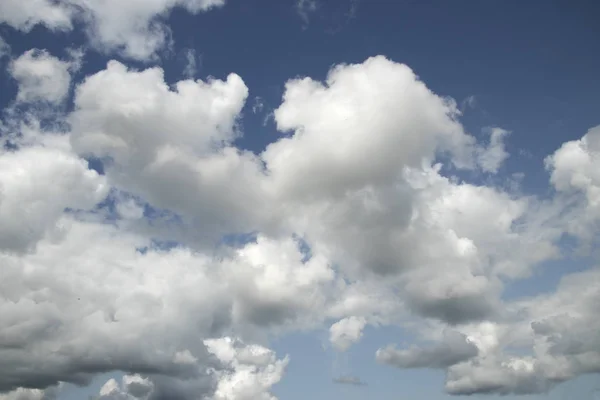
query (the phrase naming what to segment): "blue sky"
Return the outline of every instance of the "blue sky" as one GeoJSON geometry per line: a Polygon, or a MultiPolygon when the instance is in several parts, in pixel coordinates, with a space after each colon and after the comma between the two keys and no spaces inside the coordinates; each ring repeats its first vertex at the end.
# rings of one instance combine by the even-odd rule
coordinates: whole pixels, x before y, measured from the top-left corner
{"type": "Polygon", "coordinates": [[[600,328],[594,307],[600,299],[600,272],[596,253],[600,216],[600,52],[599,3],[594,1],[236,0],[120,1],[39,0],[33,8],[27,1],[6,0],[0,7],[0,261],[7,266],[0,273],[0,325],[0,393],[0,399],[184,399],[240,400],[251,399],[446,399],[454,397],[528,399],[598,398],[600,328]]]}

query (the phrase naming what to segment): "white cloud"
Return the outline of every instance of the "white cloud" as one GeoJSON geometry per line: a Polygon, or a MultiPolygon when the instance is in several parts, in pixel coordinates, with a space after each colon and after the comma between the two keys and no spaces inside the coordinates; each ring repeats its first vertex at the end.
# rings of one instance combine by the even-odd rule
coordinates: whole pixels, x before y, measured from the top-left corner
{"type": "MultiPolygon", "coordinates": [[[[501,295],[506,281],[528,275],[536,265],[557,255],[556,241],[571,228],[568,217],[595,210],[597,141],[594,129],[581,140],[565,144],[546,162],[560,196],[550,201],[510,194],[492,186],[478,185],[443,176],[441,153],[453,159],[448,167],[496,171],[506,157],[502,131],[492,131],[489,145],[483,147],[463,130],[456,103],[432,93],[408,67],[377,56],[361,64],[334,66],[324,83],[307,78],[290,79],[274,120],[280,130],[289,132],[258,155],[235,148],[240,114],[249,92],[240,76],[231,73],[225,80],[184,80],[168,86],[159,67],[136,71],[114,61],[75,87],[74,111],[67,116],[70,127],[60,134],[42,132],[36,124],[16,120],[3,125],[17,141],[14,150],[0,152],[0,261],[3,277],[0,281],[0,391],[18,393],[19,387],[42,388],[66,381],[85,385],[94,374],[119,369],[127,374],[122,382],[108,381],[99,395],[103,399],[211,398],[215,400],[274,399],[269,389],[280,380],[288,362],[263,345],[272,334],[322,327],[328,321],[336,320],[329,330],[331,344],[341,352],[360,340],[367,324],[403,324],[423,333],[430,347],[382,348],[378,360],[404,368],[446,368],[448,392],[459,394],[487,392],[526,393],[544,390],[556,382],[599,369],[594,308],[598,295],[596,272],[567,278],[555,293],[519,302],[503,302],[501,295]],[[213,246],[226,235],[250,234],[254,238],[236,248],[213,246]],[[65,213],[65,208],[92,209],[111,190],[110,211],[65,213]],[[144,216],[152,208],[180,218],[165,224],[144,216]],[[80,156],[102,159],[106,175],[93,173],[80,156]],[[576,198],[575,211],[566,213],[564,196],[576,198]],[[159,239],[176,240],[180,245],[166,251],[159,239]],[[524,347],[524,355],[512,356],[512,345],[524,347]]],[[[157,0],[153,10],[166,6],[157,0]]]]}
{"type": "Polygon", "coordinates": [[[128,57],[136,59],[147,59],[153,57],[158,50],[169,44],[170,38],[170,30],[162,21],[162,17],[166,16],[174,7],[181,7],[194,14],[206,11],[224,4],[225,0],[160,0],[123,2],[119,0],[112,0],[101,2],[86,0],[69,0],[75,5],[83,8],[82,18],[87,22],[89,29],[88,35],[92,44],[98,49],[109,52],[119,52],[128,57]]]}
{"type": "Polygon", "coordinates": [[[379,349],[376,354],[376,358],[378,362],[402,368],[445,368],[459,363],[465,361],[478,355],[478,349],[476,345],[470,342],[466,335],[458,332],[450,331],[445,331],[444,334],[443,342],[434,347],[428,348],[412,347],[400,350],[390,346],[385,348],[379,349]]]}
{"type": "Polygon", "coordinates": [[[42,24],[53,30],[68,30],[72,29],[72,9],[69,8],[66,3],[58,3],[51,0],[30,0],[26,1],[14,0],[3,0],[0,4],[0,23],[3,22],[15,28],[26,32],[31,30],[36,24],[42,24]]]}
{"type": "Polygon", "coordinates": [[[351,346],[359,341],[363,334],[363,330],[366,324],[366,319],[352,316],[341,320],[333,324],[330,328],[330,341],[336,350],[341,351],[347,351],[351,346]]]}
{"type": "Polygon", "coordinates": [[[67,61],[63,61],[51,55],[45,50],[32,49],[26,52],[12,62],[10,66],[10,72],[12,76],[18,83],[18,87],[17,102],[24,103],[39,101],[46,101],[52,103],[59,103],[65,100],[69,90],[71,79],[70,71],[74,65],[67,61]]]}
{"type": "Polygon", "coordinates": [[[31,389],[19,388],[5,394],[0,394],[0,400],[55,400],[60,389],[56,387],[52,387],[47,389],[31,389]]]}
{"type": "Polygon", "coordinates": [[[122,64],[112,60],[105,69],[88,78],[76,88],[75,111],[69,118],[73,129],[71,141],[76,152],[81,155],[111,160],[105,166],[105,172],[111,185],[140,197],[154,206],[186,215],[190,224],[201,224],[203,233],[209,241],[231,232],[255,231],[257,221],[267,217],[268,210],[263,209],[264,197],[261,180],[262,175],[260,162],[256,156],[231,146],[231,142],[237,137],[236,123],[249,91],[239,75],[231,74],[225,80],[195,81],[189,80],[177,82],[172,91],[163,79],[163,71],[156,67],[141,72],[129,70],[122,64]]]}
{"type": "Polygon", "coordinates": [[[65,0],[58,2],[47,0],[3,0],[0,4],[0,21],[24,31],[29,31],[37,24],[43,24],[52,30],[71,30],[75,19],[85,22],[89,41],[97,50],[108,53],[116,52],[133,59],[146,60],[156,57],[157,52],[170,44],[170,30],[163,20],[173,8],[181,7],[194,14],[207,11],[224,5],[225,0],[169,0],[129,1],[111,0],[105,1],[83,0],[65,0]]]}
{"type": "Polygon", "coordinates": [[[504,138],[511,133],[501,128],[491,128],[489,132],[490,138],[489,145],[484,148],[480,148],[477,155],[479,164],[484,172],[497,173],[501,165],[509,156],[508,152],[505,149],[504,138]]]}
{"type": "Polygon", "coordinates": [[[228,369],[217,373],[219,380],[212,400],[278,400],[268,391],[272,386],[280,381],[289,361],[288,357],[278,360],[272,350],[256,345],[246,346],[227,337],[215,340],[211,339],[205,341],[208,351],[216,356],[228,369]]]}
{"type": "Polygon", "coordinates": [[[580,140],[570,141],[565,143],[552,155],[546,159],[546,164],[551,173],[551,182],[558,191],[565,192],[580,192],[584,194],[587,201],[588,207],[592,210],[600,209],[600,174],[599,170],[600,162],[600,126],[590,129],[580,140]]]}
{"type": "Polygon", "coordinates": [[[88,169],[86,162],[60,150],[39,147],[33,147],[14,152],[0,153],[0,226],[0,250],[21,252],[29,250],[46,234],[52,232],[58,233],[63,229],[58,222],[65,208],[84,209],[91,208],[107,194],[107,187],[104,179],[95,172],[88,169]]]}

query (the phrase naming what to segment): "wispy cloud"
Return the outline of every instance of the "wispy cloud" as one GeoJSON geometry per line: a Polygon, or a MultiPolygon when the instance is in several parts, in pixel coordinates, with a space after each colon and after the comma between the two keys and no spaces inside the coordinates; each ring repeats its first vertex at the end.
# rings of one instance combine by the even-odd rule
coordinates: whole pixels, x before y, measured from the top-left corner
{"type": "Polygon", "coordinates": [[[317,0],[297,0],[295,7],[298,14],[303,21],[304,25],[304,29],[310,22],[310,15],[316,12],[319,6],[317,0]]]}
{"type": "Polygon", "coordinates": [[[341,376],[333,379],[333,382],[337,384],[349,385],[358,386],[367,386],[368,384],[359,378],[360,377],[349,375],[344,375],[346,376],[341,376]]]}
{"type": "Polygon", "coordinates": [[[197,73],[201,63],[201,55],[197,57],[196,51],[192,48],[184,50],[185,66],[183,71],[183,75],[187,78],[190,79],[195,77],[197,73]]]}

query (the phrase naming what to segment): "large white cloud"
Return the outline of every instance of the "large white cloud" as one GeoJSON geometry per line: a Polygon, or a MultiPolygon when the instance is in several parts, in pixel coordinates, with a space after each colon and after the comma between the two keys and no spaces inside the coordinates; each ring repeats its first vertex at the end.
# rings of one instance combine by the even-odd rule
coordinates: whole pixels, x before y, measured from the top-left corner
{"type": "MultiPolygon", "coordinates": [[[[367,324],[406,324],[427,334],[432,347],[382,348],[378,361],[405,368],[447,368],[446,390],[456,394],[487,392],[526,393],[548,389],[556,382],[598,369],[597,338],[591,321],[598,288],[582,288],[583,282],[597,280],[595,273],[567,279],[556,293],[510,304],[500,298],[506,281],[528,275],[538,263],[558,255],[556,241],[570,228],[563,215],[564,198],[546,202],[446,176],[456,168],[470,168],[494,174],[506,158],[503,130],[493,130],[489,144],[482,146],[463,130],[455,102],[432,93],[407,66],[377,56],[359,64],[334,66],[324,84],[308,78],[290,80],[275,118],[279,129],[290,132],[258,155],[238,150],[234,144],[248,89],[239,75],[205,81],[184,80],[168,86],[159,67],[138,71],[114,61],[76,86],[73,112],[66,118],[71,127],[60,135],[20,126],[15,148],[0,152],[0,262],[3,267],[0,282],[0,391],[43,396],[41,389],[64,382],[85,383],[95,374],[119,369],[127,374],[122,382],[108,381],[99,396],[104,399],[151,399],[212,397],[217,400],[273,399],[268,390],[282,377],[288,358],[279,359],[265,346],[270,334],[328,326],[331,343],[342,352],[360,339],[367,324]],[[176,228],[140,229],[157,222],[146,217],[145,206],[179,215],[178,246],[167,251],[153,240],[169,238],[176,228]],[[223,236],[251,233],[254,239],[236,248],[213,248],[223,236]],[[92,209],[110,190],[115,215],[103,211],[65,213],[65,209],[92,209]],[[90,170],[81,156],[102,159],[105,176],[90,170]],[[530,353],[513,357],[509,352],[516,342],[530,353]],[[571,337],[566,325],[582,340],[571,337]]],[[[577,197],[578,215],[595,208],[595,134],[592,130],[582,140],[561,147],[548,162],[556,189],[577,197]]],[[[179,5],[208,7],[209,2],[184,3],[153,1],[154,13],[179,5]]]]}
{"type": "Polygon", "coordinates": [[[206,367],[216,368],[222,399],[246,398],[236,392],[235,382],[251,380],[247,389],[254,393],[261,387],[266,390],[265,379],[276,383],[286,363],[277,362],[275,372],[268,366],[243,367],[248,363],[272,357],[258,346],[238,355],[244,358],[235,374],[229,375],[210,359],[210,354],[238,346],[233,342],[203,342],[197,339],[218,336],[231,331],[251,335],[260,327],[264,329],[280,326],[306,326],[308,314],[321,319],[319,311],[325,307],[321,283],[332,279],[328,267],[317,256],[303,263],[302,254],[293,239],[281,243],[260,239],[230,256],[215,258],[178,248],[166,251],[151,247],[143,251],[149,244],[148,238],[119,232],[118,228],[95,222],[83,222],[68,218],[61,222],[69,228],[58,241],[50,237],[39,242],[35,251],[25,256],[0,254],[0,261],[3,265],[0,306],[2,316],[0,342],[0,391],[13,390],[19,387],[41,388],[61,382],[85,383],[95,374],[114,370],[151,375],[156,387],[179,387],[179,379],[190,384],[190,389],[204,387],[207,391],[215,389],[213,374],[205,375],[206,367]]]}
{"type": "Polygon", "coordinates": [[[136,194],[155,206],[185,215],[189,223],[202,226],[203,235],[213,239],[230,232],[244,232],[256,230],[258,221],[267,218],[268,213],[262,189],[260,160],[251,153],[241,151],[229,144],[236,138],[236,122],[249,92],[241,78],[233,73],[225,81],[211,80],[207,82],[188,80],[178,82],[172,91],[164,81],[162,69],[154,68],[139,72],[127,69],[123,64],[111,61],[105,70],[87,78],[76,90],[75,110],[70,117],[72,128],[71,141],[76,152],[105,160],[105,170],[110,183],[117,188],[136,194]]]}

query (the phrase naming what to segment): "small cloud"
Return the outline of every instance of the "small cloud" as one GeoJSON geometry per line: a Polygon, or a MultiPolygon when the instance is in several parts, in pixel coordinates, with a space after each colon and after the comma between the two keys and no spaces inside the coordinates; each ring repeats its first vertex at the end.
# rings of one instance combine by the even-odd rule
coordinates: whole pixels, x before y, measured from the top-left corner
{"type": "Polygon", "coordinates": [[[6,55],[6,57],[10,57],[11,52],[11,48],[9,44],[1,37],[0,38],[0,59],[4,58],[6,55]]]}
{"type": "Polygon", "coordinates": [[[352,316],[352,317],[345,318],[333,324],[330,328],[330,342],[337,351],[344,352],[348,350],[351,346],[359,341],[362,337],[364,328],[366,324],[366,320],[361,317],[356,317],[352,316]]]}
{"type": "Polygon", "coordinates": [[[199,56],[196,55],[196,51],[193,49],[187,49],[184,51],[185,65],[183,72],[184,76],[189,79],[193,79],[196,75],[198,71],[199,66],[201,66],[202,60],[201,55],[199,56]]]}
{"type": "Polygon", "coordinates": [[[85,50],[82,48],[67,48],[66,51],[70,65],[69,66],[69,70],[74,73],[80,70],[82,66],[85,55],[85,50]]]}
{"type": "Polygon", "coordinates": [[[264,106],[264,102],[262,98],[258,96],[257,95],[254,99],[254,103],[252,107],[252,111],[255,115],[256,114],[263,111],[265,104],[264,106]]]}
{"type": "Polygon", "coordinates": [[[333,382],[337,384],[349,385],[358,386],[367,386],[368,384],[360,379],[359,377],[349,375],[345,375],[345,376],[338,377],[333,379],[333,382]]]}
{"type": "Polygon", "coordinates": [[[318,4],[317,0],[298,0],[295,7],[297,12],[304,23],[304,29],[309,24],[310,20],[310,14],[316,12],[318,8],[318,4]]]}
{"type": "Polygon", "coordinates": [[[351,20],[351,19],[355,18],[358,10],[359,0],[350,0],[350,7],[346,16],[347,16],[347,21],[351,20]]]}
{"type": "Polygon", "coordinates": [[[273,120],[274,121],[275,119],[274,112],[272,111],[266,114],[265,115],[263,119],[263,124],[261,125],[266,126],[269,122],[269,121],[273,120]]]}
{"type": "Polygon", "coordinates": [[[475,95],[470,95],[461,101],[461,111],[465,111],[468,109],[474,109],[477,107],[478,103],[477,99],[475,95]]]}

